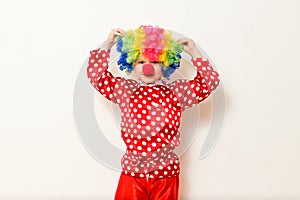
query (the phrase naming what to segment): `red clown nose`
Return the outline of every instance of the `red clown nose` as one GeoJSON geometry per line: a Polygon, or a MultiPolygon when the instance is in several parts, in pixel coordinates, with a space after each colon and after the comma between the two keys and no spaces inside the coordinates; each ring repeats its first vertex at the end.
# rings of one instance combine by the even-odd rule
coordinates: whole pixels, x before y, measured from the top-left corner
{"type": "Polygon", "coordinates": [[[142,70],[143,74],[148,75],[150,75],[154,73],[154,68],[152,64],[144,64],[142,68],[142,70]]]}

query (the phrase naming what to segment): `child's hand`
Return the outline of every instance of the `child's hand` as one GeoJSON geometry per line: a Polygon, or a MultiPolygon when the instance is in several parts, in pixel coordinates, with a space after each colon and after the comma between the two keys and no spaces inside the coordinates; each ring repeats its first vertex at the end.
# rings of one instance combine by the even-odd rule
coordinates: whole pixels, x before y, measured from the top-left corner
{"type": "Polygon", "coordinates": [[[198,49],[197,48],[193,40],[188,38],[182,38],[176,41],[183,46],[183,50],[191,56],[194,57],[202,57],[202,55],[198,49]]]}
{"type": "Polygon", "coordinates": [[[102,48],[105,49],[111,49],[112,46],[117,42],[118,38],[118,36],[123,37],[125,33],[127,32],[122,29],[118,28],[114,29],[109,33],[109,34],[107,38],[103,44],[102,43],[102,48]]]}

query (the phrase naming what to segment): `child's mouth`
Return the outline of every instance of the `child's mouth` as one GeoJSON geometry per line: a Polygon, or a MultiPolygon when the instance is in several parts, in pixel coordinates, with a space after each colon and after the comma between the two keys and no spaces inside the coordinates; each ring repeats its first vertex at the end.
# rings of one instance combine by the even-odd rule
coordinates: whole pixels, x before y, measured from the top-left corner
{"type": "Polygon", "coordinates": [[[149,77],[154,76],[154,74],[143,74],[144,76],[149,77]]]}

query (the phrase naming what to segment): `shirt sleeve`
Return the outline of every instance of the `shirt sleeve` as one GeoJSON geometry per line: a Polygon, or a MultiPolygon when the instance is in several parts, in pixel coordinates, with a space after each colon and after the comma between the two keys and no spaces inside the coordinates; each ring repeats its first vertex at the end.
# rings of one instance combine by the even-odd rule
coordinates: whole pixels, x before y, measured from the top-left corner
{"type": "Polygon", "coordinates": [[[94,88],[98,91],[107,99],[113,102],[113,103],[120,104],[122,101],[122,99],[124,91],[125,79],[121,77],[114,77],[108,70],[108,63],[110,55],[110,50],[102,49],[98,49],[90,51],[90,56],[88,62],[87,71],[87,75],[91,84],[92,84],[94,88]]]}
{"type": "Polygon", "coordinates": [[[179,79],[171,83],[170,86],[171,90],[175,93],[176,97],[178,100],[178,106],[180,106],[182,110],[184,110],[205,100],[212,92],[212,91],[216,89],[220,82],[219,78],[219,74],[215,71],[207,58],[200,57],[198,58],[192,58],[192,64],[197,68],[197,73],[193,80],[179,79]]]}

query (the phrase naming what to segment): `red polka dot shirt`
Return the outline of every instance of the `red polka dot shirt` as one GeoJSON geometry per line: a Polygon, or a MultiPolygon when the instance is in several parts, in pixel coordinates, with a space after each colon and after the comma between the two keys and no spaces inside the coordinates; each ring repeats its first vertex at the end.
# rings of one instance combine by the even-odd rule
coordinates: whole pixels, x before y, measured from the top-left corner
{"type": "Polygon", "coordinates": [[[179,160],[174,150],[180,143],[180,135],[179,130],[182,112],[186,109],[195,105],[206,99],[219,84],[219,75],[212,67],[208,59],[204,58],[192,58],[192,64],[197,68],[197,74],[193,80],[179,79],[167,84],[165,80],[161,80],[152,84],[147,84],[134,80],[121,77],[114,77],[108,70],[108,62],[110,54],[110,50],[101,49],[90,51],[90,55],[87,68],[87,75],[93,87],[106,98],[119,106],[121,110],[121,136],[127,147],[126,152],[121,161],[122,169],[124,173],[135,177],[146,178],[163,178],[175,176],[179,174],[180,170],[179,160]]]}

